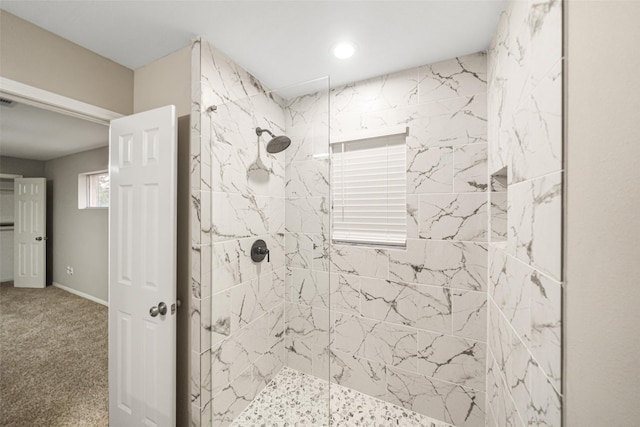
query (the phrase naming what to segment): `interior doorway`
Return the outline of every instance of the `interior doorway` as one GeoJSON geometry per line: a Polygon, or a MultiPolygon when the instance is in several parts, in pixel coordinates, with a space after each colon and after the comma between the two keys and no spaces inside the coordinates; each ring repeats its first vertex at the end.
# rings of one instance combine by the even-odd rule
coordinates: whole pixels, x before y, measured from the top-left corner
{"type": "Polygon", "coordinates": [[[108,118],[88,120],[79,114],[63,114],[60,106],[46,108],[31,99],[7,95],[3,92],[0,125],[0,208],[2,224],[0,228],[0,342],[0,370],[2,378],[0,382],[0,425],[73,425],[108,426],[108,311],[108,210],[104,207],[79,208],[79,195],[83,193],[81,177],[95,171],[106,170],[108,166],[108,118]],[[46,273],[46,287],[38,289],[14,287],[17,270],[13,267],[16,254],[15,178],[39,177],[46,181],[46,219],[43,224],[47,231],[38,242],[48,251],[40,266],[46,273]]]}

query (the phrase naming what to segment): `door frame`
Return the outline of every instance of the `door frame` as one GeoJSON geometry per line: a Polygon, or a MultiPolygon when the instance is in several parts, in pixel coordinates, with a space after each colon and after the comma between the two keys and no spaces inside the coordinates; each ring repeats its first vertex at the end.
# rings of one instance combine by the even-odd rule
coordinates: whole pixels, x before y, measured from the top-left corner
{"type": "MultiPolygon", "coordinates": [[[[23,178],[23,175],[21,174],[14,174],[0,173],[0,179],[6,179],[11,180],[15,182],[15,179],[18,178],[23,178]]],[[[15,226],[15,217],[14,220],[14,226],[10,226],[13,227],[15,226]]],[[[14,250],[13,247],[12,250],[14,250]]]]}
{"type": "Polygon", "coordinates": [[[90,104],[48,91],[6,78],[0,76],[0,95],[5,98],[18,102],[56,112],[68,115],[108,126],[111,120],[125,116],[122,114],[115,112],[90,104]]]}
{"type": "MultiPolygon", "coordinates": [[[[59,113],[104,125],[108,128],[110,124],[111,120],[122,117],[125,115],[61,95],[0,76],[0,96],[4,98],[28,105],[59,113]]],[[[104,301],[92,298],[87,298],[104,305],[109,305],[104,301]]],[[[78,295],[78,291],[74,292],[69,288],[57,285],[60,287],[78,295]]],[[[13,177],[9,174],[0,174],[4,177],[13,177]]],[[[86,298],[89,295],[80,295],[86,298]]],[[[20,178],[23,176],[14,176],[20,178]]]]}
{"type": "MultiPolygon", "coordinates": [[[[13,80],[2,77],[0,77],[0,96],[4,98],[28,105],[90,121],[104,125],[108,127],[113,119],[125,116],[119,113],[48,91],[13,80]]],[[[23,177],[21,176],[6,176],[12,174],[2,174],[2,177],[23,177]]]]}

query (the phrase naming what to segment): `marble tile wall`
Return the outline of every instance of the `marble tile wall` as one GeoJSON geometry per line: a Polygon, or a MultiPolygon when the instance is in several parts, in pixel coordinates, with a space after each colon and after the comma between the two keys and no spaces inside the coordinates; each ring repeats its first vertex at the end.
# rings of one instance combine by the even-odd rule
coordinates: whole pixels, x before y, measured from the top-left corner
{"type": "Polygon", "coordinates": [[[193,194],[193,295],[194,305],[192,342],[193,426],[227,426],[253,399],[285,364],[284,349],[285,243],[284,233],[285,183],[285,154],[270,154],[266,152],[267,135],[257,137],[255,127],[268,128],[276,134],[285,133],[284,101],[266,89],[252,76],[203,40],[195,45],[194,57],[199,60],[198,73],[194,81],[193,107],[196,118],[194,132],[200,144],[195,144],[193,156],[194,183],[193,194]],[[250,247],[256,239],[263,239],[270,250],[269,262],[255,263],[250,258],[250,247]],[[216,112],[208,111],[209,106],[216,106],[216,112]]]}
{"type": "MultiPolygon", "coordinates": [[[[329,291],[330,282],[329,267],[329,210],[330,206],[329,161],[329,100],[328,81],[318,82],[323,89],[289,99],[285,104],[286,130],[293,142],[286,152],[286,171],[285,241],[286,263],[285,349],[287,366],[329,381],[328,351],[330,318],[329,291]]],[[[328,423],[328,413],[324,413],[327,419],[317,421],[328,423]]]]}
{"type": "Polygon", "coordinates": [[[562,401],[561,376],[561,218],[563,169],[562,158],[562,7],[560,0],[537,0],[517,1],[509,0],[488,53],[489,174],[507,170],[506,178],[493,181],[494,187],[491,192],[492,222],[489,250],[489,310],[487,384],[487,426],[560,426],[562,401]]]}
{"type": "MultiPolygon", "coordinates": [[[[285,242],[292,276],[288,304],[304,304],[304,309],[287,310],[292,330],[291,343],[296,352],[310,354],[301,360],[289,358],[289,366],[313,371],[316,365],[331,367],[331,381],[458,426],[483,426],[485,422],[485,364],[486,360],[488,199],[487,158],[486,54],[478,53],[359,82],[331,90],[331,137],[399,126],[408,126],[407,151],[408,237],[406,250],[339,245],[331,245],[328,274],[325,259],[316,260],[312,249],[327,242],[315,236],[316,228],[285,242]],[[324,347],[327,327],[331,329],[330,352],[320,352],[324,347]],[[302,334],[310,344],[302,346],[295,340],[302,334]],[[326,311],[329,307],[332,313],[329,323],[326,311]],[[319,267],[298,271],[308,265],[319,267]]],[[[327,179],[318,177],[317,168],[304,167],[304,175],[297,172],[287,175],[287,189],[306,195],[309,188],[326,191],[327,179]]],[[[324,201],[314,204],[305,198],[298,209],[307,211],[325,208],[324,201]]]]}
{"type": "Polygon", "coordinates": [[[203,186],[201,178],[201,154],[202,150],[201,129],[201,40],[197,39],[192,43],[191,56],[191,112],[190,116],[191,130],[190,138],[191,172],[190,180],[191,194],[190,222],[191,244],[191,252],[190,256],[192,266],[191,275],[190,334],[190,343],[191,351],[189,369],[191,377],[191,425],[195,427],[200,426],[203,416],[207,418],[207,413],[210,409],[209,405],[201,399],[202,395],[202,384],[208,382],[201,379],[201,354],[201,338],[206,335],[206,325],[201,322],[210,315],[210,310],[202,302],[201,271],[202,264],[206,267],[209,262],[206,258],[202,260],[202,254],[211,249],[206,245],[202,245],[202,228],[200,218],[202,214],[201,193],[203,186]],[[205,312],[203,317],[202,308],[205,312]]]}

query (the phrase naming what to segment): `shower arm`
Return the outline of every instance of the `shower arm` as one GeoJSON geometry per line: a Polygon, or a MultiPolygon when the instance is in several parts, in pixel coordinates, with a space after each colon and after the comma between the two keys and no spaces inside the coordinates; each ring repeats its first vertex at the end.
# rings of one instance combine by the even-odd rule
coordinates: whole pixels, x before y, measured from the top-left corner
{"type": "Polygon", "coordinates": [[[256,130],[256,134],[259,136],[261,136],[263,132],[267,132],[272,138],[275,138],[275,136],[271,131],[267,129],[263,129],[259,127],[257,127],[256,130]]]}

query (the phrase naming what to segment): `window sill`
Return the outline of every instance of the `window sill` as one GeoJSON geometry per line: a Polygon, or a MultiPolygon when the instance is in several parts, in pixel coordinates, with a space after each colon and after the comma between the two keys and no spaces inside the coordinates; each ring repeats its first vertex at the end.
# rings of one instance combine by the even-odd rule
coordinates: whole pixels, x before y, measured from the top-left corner
{"type": "Polygon", "coordinates": [[[376,250],[374,249],[401,250],[406,250],[406,243],[394,245],[395,244],[375,243],[353,242],[337,240],[332,239],[331,242],[334,246],[356,247],[376,250]]]}

